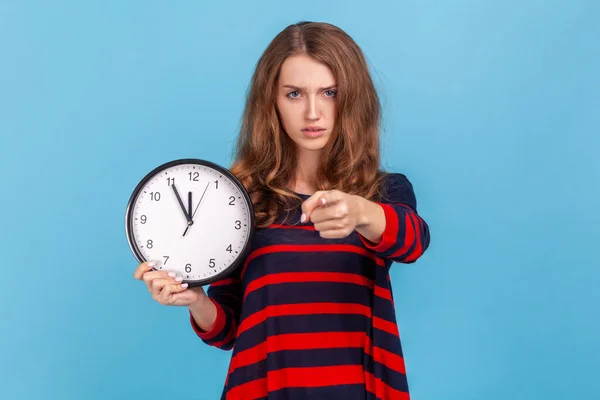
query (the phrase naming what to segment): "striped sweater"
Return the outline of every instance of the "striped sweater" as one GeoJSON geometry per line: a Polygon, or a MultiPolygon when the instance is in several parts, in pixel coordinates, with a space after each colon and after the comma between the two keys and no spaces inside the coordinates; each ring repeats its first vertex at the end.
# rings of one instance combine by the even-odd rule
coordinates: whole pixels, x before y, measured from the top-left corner
{"type": "MultiPolygon", "coordinates": [[[[301,206],[268,228],[256,230],[250,251],[243,265],[226,278],[210,285],[206,292],[217,308],[216,322],[210,331],[202,331],[190,315],[190,322],[196,334],[207,344],[225,350],[234,349],[221,399],[319,400],[344,399],[410,399],[389,274],[392,263],[414,263],[430,245],[429,227],[417,212],[416,200],[412,185],[403,174],[389,173],[386,180],[387,196],[378,200],[384,211],[386,224],[381,243],[374,244],[355,231],[344,239],[323,239],[310,222],[300,223],[301,206]]],[[[304,200],[309,195],[299,194],[304,200]]]]}

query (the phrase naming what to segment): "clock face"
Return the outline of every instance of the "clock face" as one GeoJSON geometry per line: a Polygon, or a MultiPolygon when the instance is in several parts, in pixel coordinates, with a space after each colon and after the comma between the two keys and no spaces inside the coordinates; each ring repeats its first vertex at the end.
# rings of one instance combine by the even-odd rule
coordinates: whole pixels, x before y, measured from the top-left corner
{"type": "Polygon", "coordinates": [[[229,171],[215,164],[203,160],[187,159],[169,162],[158,167],[147,175],[136,187],[128,205],[126,224],[128,240],[132,250],[140,262],[153,260],[157,262],[155,269],[173,271],[192,286],[208,284],[229,274],[242,261],[251,240],[254,219],[252,204],[245,189],[229,171]]]}

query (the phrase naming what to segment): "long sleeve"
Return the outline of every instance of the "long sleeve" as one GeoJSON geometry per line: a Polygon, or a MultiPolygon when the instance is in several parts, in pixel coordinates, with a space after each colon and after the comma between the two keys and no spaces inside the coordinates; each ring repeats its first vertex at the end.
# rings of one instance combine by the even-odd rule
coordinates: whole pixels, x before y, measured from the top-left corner
{"type": "Polygon", "coordinates": [[[416,197],[412,185],[404,174],[389,174],[385,185],[383,198],[377,202],[384,210],[386,225],[381,242],[375,244],[359,234],[359,236],[364,245],[382,258],[401,263],[414,263],[428,249],[430,242],[430,236],[429,227],[425,220],[418,214],[416,197]]]}
{"type": "Polygon", "coordinates": [[[241,288],[239,276],[240,267],[229,276],[213,283],[209,287],[207,291],[208,298],[216,305],[217,314],[215,322],[212,328],[208,331],[204,331],[198,326],[190,313],[190,322],[195,332],[206,344],[225,350],[231,350],[234,344],[239,323],[241,304],[241,288]]]}

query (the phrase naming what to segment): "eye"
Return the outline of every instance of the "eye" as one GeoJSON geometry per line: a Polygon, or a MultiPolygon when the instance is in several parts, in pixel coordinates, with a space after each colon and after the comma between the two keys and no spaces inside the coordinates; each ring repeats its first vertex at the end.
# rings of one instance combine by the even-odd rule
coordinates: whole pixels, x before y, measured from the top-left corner
{"type": "Polygon", "coordinates": [[[325,91],[326,96],[331,97],[335,97],[335,96],[337,92],[337,91],[333,89],[330,89],[325,91]]]}
{"type": "Polygon", "coordinates": [[[291,98],[297,98],[296,95],[299,96],[299,92],[297,91],[291,91],[293,92],[289,92],[286,96],[286,97],[291,98]]]}

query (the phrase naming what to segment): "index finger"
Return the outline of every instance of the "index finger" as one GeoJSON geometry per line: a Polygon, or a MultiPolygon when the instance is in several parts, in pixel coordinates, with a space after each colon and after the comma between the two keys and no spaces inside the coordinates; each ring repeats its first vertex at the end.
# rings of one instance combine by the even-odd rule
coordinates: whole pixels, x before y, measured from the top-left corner
{"type": "Polygon", "coordinates": [[[153,267],[157,264],[153,261],[148,261],[150,262],[145,262],[140,264],[136,269],[134,272],[134,278],[138,280],[142,280],[144,273],[145,273],[153,269],[153,267]]]}
{"type": "Polygon", "coordinates": [[[325,201],[321,198],[326,191],[317,191],[307,199],[303,202],[301,207],[302,211],[301,222],[305,222],[305,221],[309,220],[310,215],[314,209],[325,204],[325,201]]]}
{"type": "Polygon", "coordinates": [[[337,190],[330,190],[328,191],[323,191],[317,192],[310,197],[303,203],[302,208],[303,212],[303,216],[305,220],[310,220],[311,215],[316,208],[325,206],[333,204],[341,200],[343,193],[337,190]]]}

